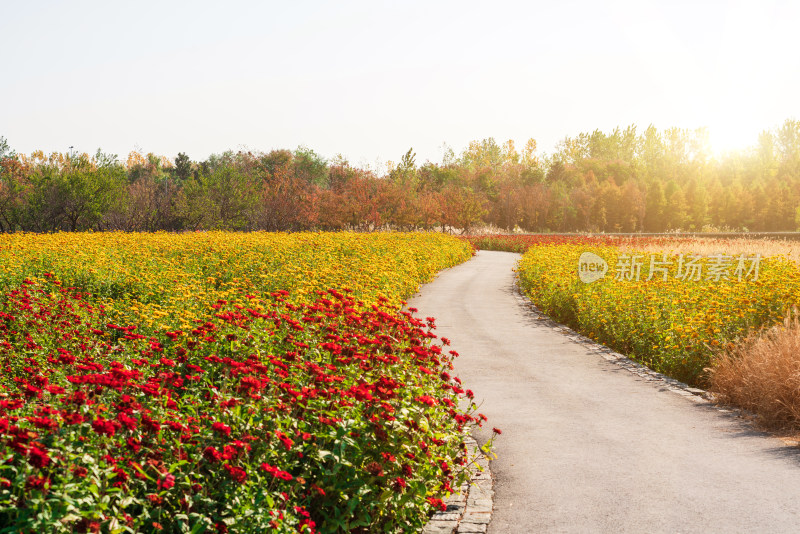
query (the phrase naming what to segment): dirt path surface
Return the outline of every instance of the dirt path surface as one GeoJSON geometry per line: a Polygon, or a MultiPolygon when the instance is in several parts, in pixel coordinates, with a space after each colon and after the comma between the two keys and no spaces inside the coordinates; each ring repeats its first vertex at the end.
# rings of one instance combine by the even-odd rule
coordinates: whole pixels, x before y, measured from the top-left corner
{"type": "Polygon", "coordinates": [[[757,432],[731,414],[725,414],[706,403],[697,403],[635,376],[536,320],[516,295],[512,270],[520,255],[481,251],[471,261],[446,271],[410,302],[422,316],[436,316],[439,336],[449,337],[460,356],[456,362],[456,373],[474,393],[483,413],[489,417],[489,428],[476,431],[478,442],[485,442],[493,425],[503,430],[495,445],[496,458],[491,464],[495,485],[495,510],[488,532],[633,532],[637,533],[742,532],[800,532],[800,450],[757,432]]]}

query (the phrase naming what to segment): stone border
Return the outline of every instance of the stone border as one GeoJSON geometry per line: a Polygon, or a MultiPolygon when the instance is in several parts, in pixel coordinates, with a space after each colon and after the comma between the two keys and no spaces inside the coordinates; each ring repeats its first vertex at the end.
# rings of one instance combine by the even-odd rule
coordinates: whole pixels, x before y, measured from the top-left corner
{"type": "MultiPolygon", "coordinates": [[[[533,318],[565,336],[569,339],[582,345],[590,352],[601,356],[606,360],[649,382],[657,383],[672,392],[698,403],[714,401],[713,395],[708,391],[690,386],[684,383],[657,372],[585,336],[576,332],[570,328],[554,321],[539,310],[523,292],[516,279],[514,286],[514,293],[520,305],[528,309],[529,313],[533,318]]],[[[724,412],[734,410],[719,409],[724,412]]]]}
{"type": "Polygon", "coordinates": [[[492,517],[493,505],[493,482],[489,466],[489,459],[481,450],[474,438],[469,436],[465,439],[467,450],[474,451],[468,458],[467,468],[471,471],[470,480],[462,485],[457,492],[443,501],[448,508],[444,511],[437,511],[430,519],[421,532],[425,534],[485,534],[492,517]]]}

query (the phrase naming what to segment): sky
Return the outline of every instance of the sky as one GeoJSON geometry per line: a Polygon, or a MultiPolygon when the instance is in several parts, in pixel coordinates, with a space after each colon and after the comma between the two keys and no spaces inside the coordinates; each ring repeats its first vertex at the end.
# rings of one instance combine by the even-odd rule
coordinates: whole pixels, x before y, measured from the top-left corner
{"type": "Polygon", "coordinates": [[[198,161],[226,150],[266,150],[307,146],[328,159],[340,154],[354,164],[379,168],[413,148],[418,161],[441,162],[446,145],[459,153],[472,140],[494,137],[499,143],[512,138],[521,148],[529,137],[537,140],[540,152],[552,153],[563,138],[598,129],[607,133],[618,126],[708,128],[713,149],[720,152],[754,145],[759,133],[800,115],[800,55],[796,39],[800,1],[625,0],[471,1],[225,1],[26,1],[4,1],[0,18],[0,133],[18,153],[101,150],[123,156],[134,150],[168,156],[183,152],[198,161]]]}

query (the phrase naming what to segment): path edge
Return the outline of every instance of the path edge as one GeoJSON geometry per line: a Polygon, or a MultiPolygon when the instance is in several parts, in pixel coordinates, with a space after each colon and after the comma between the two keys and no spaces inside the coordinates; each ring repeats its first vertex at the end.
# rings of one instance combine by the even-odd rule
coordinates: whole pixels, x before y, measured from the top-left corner
{"type": "Polygon", "coordinates": [[[587,351],[599,355],[610,362],[649,382],[659,383],[668,390],[695,402],[702,403],[713,402],[714,398],[712,393],[703,389],[693,387],[678,380],[655,371],[608,347],[577,332],[571,328],[555,321],[541,311],[525,294],[519,284],[519,279],[515,276],[514,287],[515,297],[534,319],[560,333],[572,341],[583,345],[587,351]]]}
{"type": "Polygon", "coordinates": [[[471,436],[466,436],[465,441],[468,451],[473,451],[468,455],[467,468],[470,472],[470,479],[462,485],[457,492],[443,500],[447,508],[443,511],[437,511],[423,528],[420,534],[481,534],[486,533],[492,518],[494,493],[493,486],[493,479],[489,465],[489,459],[483,452],[475,439],[471,436]]]}

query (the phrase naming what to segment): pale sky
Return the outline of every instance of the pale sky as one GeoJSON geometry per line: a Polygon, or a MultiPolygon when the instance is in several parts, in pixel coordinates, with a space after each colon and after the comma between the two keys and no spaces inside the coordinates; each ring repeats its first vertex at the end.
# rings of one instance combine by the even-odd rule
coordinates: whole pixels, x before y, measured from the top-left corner
{"type": "Polygon", "coordinates": [[[133,149],[174,157],[181,150],[197,161],[229,149],[268,150],[306,145],[329,159],[340,152],[353,163],[373,166],[399,158],[412,146],[419,161],[441,162],[443,142],[459,152],[472,140],[493,137],[498,141],[536,139],[542,152],[553,152],[558,141],[585,131],[609,131],[616,126],[708,128],[717,150],[753,145],[759,132],[800,116],[800,47],[797,42],[800,1],[643,0],[454,1],[219,2],[23,1],[0,0],[0,133],[17,152],[78,150],[93,153],[98,148],[124,156],[133,149]]]}

